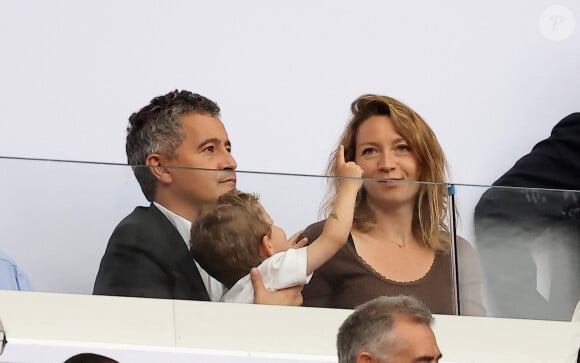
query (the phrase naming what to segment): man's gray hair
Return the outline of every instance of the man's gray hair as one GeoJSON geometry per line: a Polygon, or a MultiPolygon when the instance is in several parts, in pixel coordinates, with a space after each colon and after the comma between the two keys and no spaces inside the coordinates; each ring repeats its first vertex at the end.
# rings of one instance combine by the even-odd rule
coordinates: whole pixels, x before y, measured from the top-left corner
{"type": "Polygon", "coordinates": [[[385,296],[379,297],[357,307],[355,311],[340,326],[337,339],[338,363],[355,363],[358,353],[367,352],[377,357],[381,357],[381,361],[387,362],[390,348],[393,344],[390,333],[393,327],[396,316],[404,316],[415,322],[430,326],[433,319],[431,313],[424,303],[411,296],[400,295],[393,297],[385,296]]]}

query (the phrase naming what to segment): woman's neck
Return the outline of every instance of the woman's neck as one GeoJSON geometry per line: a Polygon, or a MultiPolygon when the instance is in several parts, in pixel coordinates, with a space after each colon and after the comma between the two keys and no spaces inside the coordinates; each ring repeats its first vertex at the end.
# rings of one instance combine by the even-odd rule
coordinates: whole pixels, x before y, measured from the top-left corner
{"type": "Polygon", "coordinates": [[[405,245],[415,240],[413,232],[413,206],[402,206],[398,208],[377,208],[371,205],[368,205],[374,214],[376,222],[376,226],[369,234],[379,239],[393,241],[399,244],[405,245]]]}

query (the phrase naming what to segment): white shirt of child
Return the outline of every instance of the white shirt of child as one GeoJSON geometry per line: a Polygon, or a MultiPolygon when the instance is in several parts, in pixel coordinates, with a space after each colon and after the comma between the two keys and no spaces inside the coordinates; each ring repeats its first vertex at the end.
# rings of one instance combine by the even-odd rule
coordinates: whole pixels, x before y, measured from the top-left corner
{"type": "MultiPolygon", "coordinates": [[[[307,275],[307,248],[303,247],[296,249],[292,248],[286,251],[280,252],[273,255],[265,260],[257,267],[261,274],[266,288],[271,291],[282,289],[299,285],[303,285],[309,282],[312,274],[307,275]]],[[[224,294],[221,300],[225,302],[246,303],[254,303],[254,293],[249,273],[235,283],[229,291],[224,294]]]]}

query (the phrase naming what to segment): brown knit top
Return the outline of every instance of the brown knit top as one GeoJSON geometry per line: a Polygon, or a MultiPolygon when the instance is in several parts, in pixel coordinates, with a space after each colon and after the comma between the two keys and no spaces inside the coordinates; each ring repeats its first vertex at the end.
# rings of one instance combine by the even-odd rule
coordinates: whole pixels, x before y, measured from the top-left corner
{"type": "MultiPolygon", "coordinates": [[[[387,295],[392,296],[403,294],[413,296],[424,302],[433,314],[454,314],[454,301],[450,254],[436,253],[432,266],[424,276],[417,280],[409,282],[399,282],[388,279],[377,272],[358,255],[351,235],[350,234],[347,243],[336,255],[315,271],[311,280],[303,289],[304,306],[352,309],[361,304],[379,296],[387,295]]],[[[314,241],[322,232],[324,222],[318,222],[308,227],[303,233],[310,241],[314,241]]]]}

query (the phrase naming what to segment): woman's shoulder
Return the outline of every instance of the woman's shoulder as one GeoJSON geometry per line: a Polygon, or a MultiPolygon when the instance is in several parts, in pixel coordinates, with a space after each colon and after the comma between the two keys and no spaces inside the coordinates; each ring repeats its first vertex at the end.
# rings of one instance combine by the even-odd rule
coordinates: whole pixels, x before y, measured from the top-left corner
{"type": "Polygon", "coordinates": [[[476,248],[466,239],[460,236],[457,236],[456,241],[456,247],[459,257],[478,258],[478,256],[476,248]]]}

